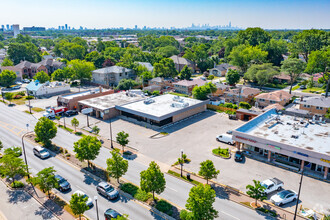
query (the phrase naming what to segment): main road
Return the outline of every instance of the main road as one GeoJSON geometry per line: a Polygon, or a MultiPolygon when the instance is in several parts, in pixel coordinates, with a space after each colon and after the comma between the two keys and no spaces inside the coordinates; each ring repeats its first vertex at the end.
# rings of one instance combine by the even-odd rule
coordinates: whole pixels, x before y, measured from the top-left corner
{"type": "MultiPolygon", "coordinates": [[[[45,167],[53,166],[62,175],[73,183],[73,190],[82,189],[90,196],[96,195],[95,186],[96,182],[69,166],[64,162],[56,158],[52,158],[42,161],[34,157],[31,150],[31,147],[28,143],[28,158],[34,158],[29,160],[29,164],[32,168],[32,174],[45,167]],[[93,186],[91,190],[90,184],[93,186]],[[80,182],[84,183],[83,186],[80,182]],[[36,166],[36,170],[33,169],[36,166]],[[76,184],[77,188],[74,187],[76,184]]],[[[37,119],[32,116],[18,110],[6,106],[0,103],[0,125],[2,122],[4,129],[0,127],[0,133],[5,135],[5,142],[14,145],[19,146],[21,145],[17,138],[17,135],[21,135],[26,128],[26,124],[29,124],[28,130],[32,130],[37,121],[37,119]],[[9,142],[16,140],[14,143],[9,142]]],[[[214,206],[219,212],[219,219],[241,219],[248,220],[265,219],[265,217],[260,215],[256,212],[234,202],[221,198],[217,197],[214,206]]],[[[160,196],[183,208],[184,208],[189,195],[189,192],[192,187],[191,184],[180,180],[170,175],[165,174],[166,184],[166,189],[160,196]]],[[[73,143],[80,138],[62,129],[58,129],[57,136],[52,140],[54,144],[65,148],[70,151],[73,151],[73,143]]],[[[127,174],[122,178],[124,178],[133,183],[139,185],[140,179],[140,172],[147,169],[147,164],[133,160],[129,160],[129,168],[127,174]]],[[[106,209],[106,207],[113,207],[119,211],[130,214],[132,219],[141,219],[138,217],[134,218],[141,210],[146,211],[142,207],[138,213],[135,209],[131,210],[128,206],[129,201],[119,201],[107,206],[109,202],[105,200],[99,203],[103,205],[102,211],[106,209]],[[134,215],[130,213],[133,211],[134,215]]],[[[105,168],[106,166],[106,159],[110,157],[109,149],[102,147],[99,155],[93,162],[98,165],[105,168]]],[[[86,213],[92,217],[95,212],[94,208],[86,213]]],[[[155,214],[149,213],[150,216],[155,214]]],[[[69,195],[67,199],[69,201],[69,195]]]]}

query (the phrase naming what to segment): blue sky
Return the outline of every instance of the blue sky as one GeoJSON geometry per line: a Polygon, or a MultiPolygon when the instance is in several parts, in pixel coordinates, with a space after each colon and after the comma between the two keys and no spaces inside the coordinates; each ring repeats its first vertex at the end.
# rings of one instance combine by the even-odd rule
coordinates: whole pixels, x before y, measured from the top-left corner
{"type": "Polygon", "coordinates": [[[268,29],[285,28],[291,29],[330,28],[330,0],[286,0],[267,0],[263,1],[259,0],[168,0],[161,1],[157,0],[57,0],[50,1],[40,0],[0,0],[0,24],[14,24],[18,23],[21,27],[26,26],[34,26],[57,27],[61,25],[67,24],[76,28],[80,26],[91,28],[132,27],[137,24],[140,27],[146,26],[155,27],[182,27],[191,26],[192,23],[197,24],[223,25],[228,24],[230,20],[233,26],[245,27],[260,27],[268,29]]]}

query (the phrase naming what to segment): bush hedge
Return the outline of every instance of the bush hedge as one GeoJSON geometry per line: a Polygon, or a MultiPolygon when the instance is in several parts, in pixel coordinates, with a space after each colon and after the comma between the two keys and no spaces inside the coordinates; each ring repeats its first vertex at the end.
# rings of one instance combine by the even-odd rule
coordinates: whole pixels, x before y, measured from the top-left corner
{"type": "Polygon", "coordinates": [[[213,155],[214,154],[222,157],[228,158],[229,156],[229,149],[227,148],[222,149],[219,147],[212,150],[213,155]]]}
{"type": "Polygon", "coordinates": [[[136,194],[139,188],[136,186],[130,183],[125,183],[120,186],[121,190],[122,190],[127,193],[133,196],[133,198],[136,194]]]}
{"type": "Polygon", "coordinates": [[[171,216],[173,213],[173,206],[169,203],[166,201],[162,199],[159,201],[158,201],[155,207],[158,210],[171,216]]]}
{"type": "Polygon", "coordinates": [[[24,183],[23,183],[19,181],[13,181],[15,182],[11,183],[11,187],[14,188],[23,188],[24,187],[24,183]]]}

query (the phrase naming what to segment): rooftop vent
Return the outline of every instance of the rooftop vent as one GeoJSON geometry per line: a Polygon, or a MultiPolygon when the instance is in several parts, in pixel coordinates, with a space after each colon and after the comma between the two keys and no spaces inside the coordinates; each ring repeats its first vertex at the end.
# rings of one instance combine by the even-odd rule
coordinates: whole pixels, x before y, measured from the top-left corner
{"type": "Polygon", "coordinates": [[[184,101],[181,97],[177,96],[174,96],[173,99],[173,101],[179,102],[183,103],[184,101]]]}
{"type": "Polygon", "coordinates": [[[150,104],[155,102],[155,100],[150,98],[148,98],[144,100],[144,104],[150,104]]]}
{"type": "Polygon", "coordinates": [[[177,103],[175,102],[171,104],[171,107],[178,108],[184,108],[189,106],[189,103],[185,102],[181,103],[177,103]]]}

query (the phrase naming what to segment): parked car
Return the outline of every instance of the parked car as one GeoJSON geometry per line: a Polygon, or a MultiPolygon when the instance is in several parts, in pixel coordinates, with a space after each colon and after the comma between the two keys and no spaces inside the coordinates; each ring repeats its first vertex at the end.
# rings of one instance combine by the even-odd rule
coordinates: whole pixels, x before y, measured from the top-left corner
{"type": "Polygon", "coordinates": [[[306,85],[302,85],[298,88],[302,89],[306,89],[307,88],[306,85]]]}
{"type": "Polygon", "coordinates": [[[229,114],[228,118],[229,116],[229,119],[233,120],[237,120],[237,116],[234,114],[235,115],[229,114]]]}
{"type": "Polygon", "coordinates": [[[218,141],[233,145],[235,143],[233,139],[232,140],[232,135],[226,134],[222,134],[216,137],[216,138],[218,141]]]}
{"type": "Polygon", "coordinates": [[[232,135],[232,132],[234,131],[230,130],[229,130],[225,133],[232,135]]]}
{"type": "Polygon", "coordinates": [[[244,157],[243,152],[241,151],[236,151],[235,153],[235,157],[234,157],[236,162],[240,162],[243,161],[244,157]]]}
{"type": "Polygon", "coordinates": [[[100,182],[97,186],[96,188],[98,193],[110,200],[117,198],[119,195],[118,191],[115,189],[109,184],[105,182],[100,182]]]}
{"type": "Polygon", "coordinates": [[[58,186],[59,186],[58,188],[61,192],[66,191],[70,189],[71,189],[71,185],[70,184],[66,179],[59,175],[55,175],[55,177],[58,181],[58,186]]]}
{"type": "Polygon", "coordinates": [[[284,184],[282,181],[277,178],[271,178],[273,179],[268,179],[261,182],[261,185],[265,187],[264,193],[268,194],[275,191],[280,191],[282,188],[284,184]]]}
{"type": "Polygon", "coordinates": [[[35,146],[33,149],[33,151],[34,155],[35,155],[42,159],[46,159],[46,158],[50,157],[50,154],[47,149],[44,148],[40,146],[35,146]]]}
{"type": "Polygon", "coordinates": [[[19,85],[13,85],[15,86],[11,86],[10,89],[13,90],[20,89],[22,87],[19,85]]]}
{"type": "Polygon", "coordinates": [[[28,79],[23,79],[23,83],[30,83],[30,80],[28,79]]]}
{"type": "Polygon", "coordinates": [[[74,110],[69,110],[65,112],[64,115],[69,117],[70,116],[74,115],[78,115],[78,111],[74,110]]]}
{"type": "MultiPolygon", "coordinates": [[[[321,93],[321,96],[325,96],[327,94],[325,93],[321,93]]],[[[330,96],[330,93],[328,93],[329,94],[330,96]]]]}
{"type": "Polygon", "coordinates": [[[271,202],[276,205],[280,206],[296,200],[297,198],[297,193],[291,190],[284,190],[271,197],[271,202]]]}
{"type": "Polygon", "coordinates": [[[104,214],[105,220],[109,220],[117,218],[118,216],[122,216],[121,214],[114,210],[110,208],[108,209],[104,212],[104,214]]]}
{"type": "Polygon", "coordinates": [[[18,85],[22,85],[22,82],[18,81],[16,81],[15,84],[18,85]]]}
{"type": "Polygon", "coordinates": [[[79,190],[75,191],[74,194],[77,194],[78,196],[82,196],[81,195],[85,198],[87,198],[86,205],[91,208],[93,206],[93,202],[91,198],[89,198],[87,194],[79,190]]]}

